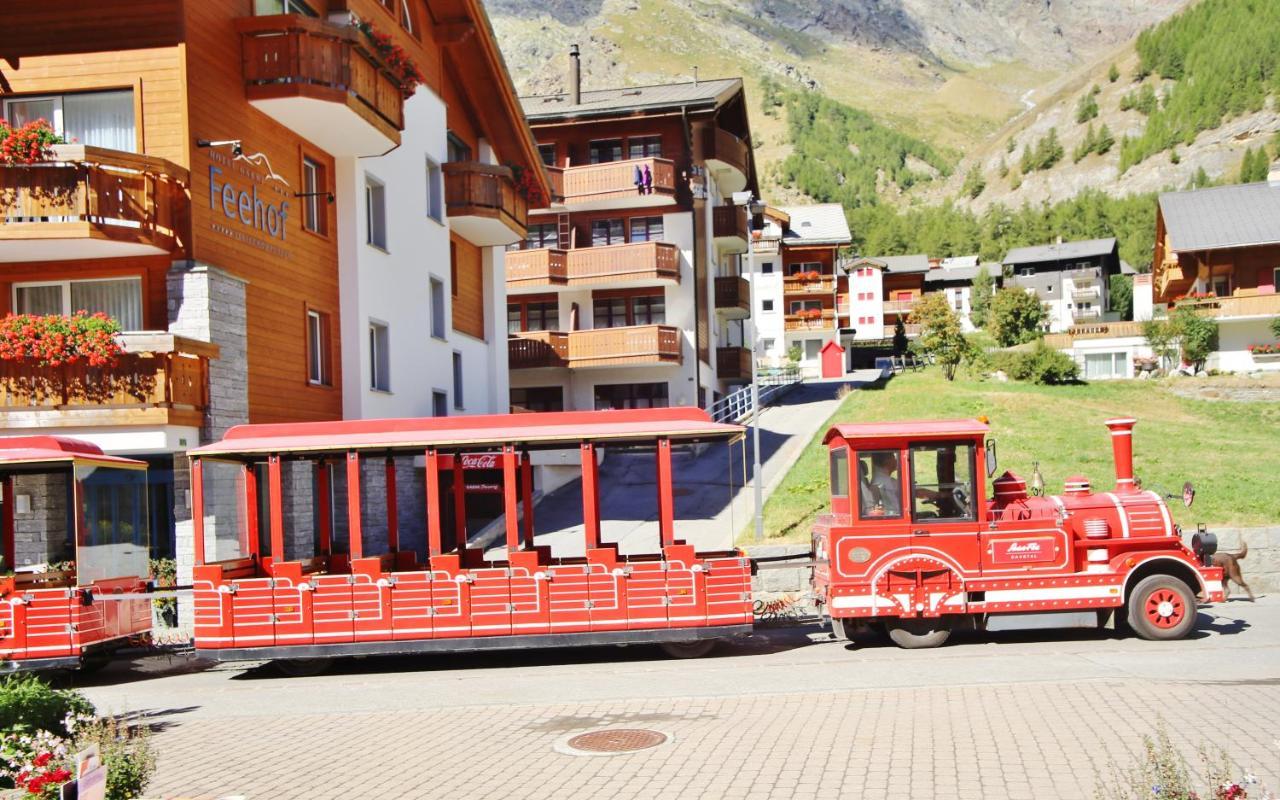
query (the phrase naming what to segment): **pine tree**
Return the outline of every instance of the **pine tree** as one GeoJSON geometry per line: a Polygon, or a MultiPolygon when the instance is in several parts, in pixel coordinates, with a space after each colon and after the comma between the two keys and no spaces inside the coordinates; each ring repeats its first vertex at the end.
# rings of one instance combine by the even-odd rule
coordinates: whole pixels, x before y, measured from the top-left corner
{"type": "Polygon", "coordinates": [[[997,171],[1000,178],[1006,178],[1009,172],[1009,168],[1004,158],[1003,157],[999,163],[997,171]]]}
{"type": "Polygon", "coordinates": [[[1083,124],[1097,117],[1099,113],[1099,108],[1094,93],[1091,92],[1082,96],[1077,104],[1075,115],[1075,121],[1079,124],[1083,124]]]}
{"type": "Polygon", "coordinates": [[[970,319],[974,326],[981,328],[986,326],[989,315],[991,300],[994,289],[994,279],[985,265],[981,265],[971,287],[970,314],[970,319]]]}
{"type": "Polygon", "coordinates": [[[1091,122],[1088,128],[1085,136],[1073,152],[1073,163],[1078,163],[1095,150],[1097,145],[1097,135],[1094,127],[1091,122]]]}
{"type": "Polygon", "coordinates": [[[1094,151],[1100,155],[1104,154],[1110,151],[1115,143],[1114,137],[1107,125],[1104,122],[1098,133],[1097,139],[1095,140],[1094,151]]]}
{"type": "Polygon", "coordinates": [[[966,196],[972,199],[976,199],[985,189],[986,183],[978,164],[974,164],[967,174],[962,189],[962,193],[966,196]]]}
{"type": "Polygon", "coordinates": [[[1108,73],[1108,79],[1110,83],[1115,83],[1118,79],[1120,75],[1117,65],[1113,62],[1110,66],[1108,73]]]}

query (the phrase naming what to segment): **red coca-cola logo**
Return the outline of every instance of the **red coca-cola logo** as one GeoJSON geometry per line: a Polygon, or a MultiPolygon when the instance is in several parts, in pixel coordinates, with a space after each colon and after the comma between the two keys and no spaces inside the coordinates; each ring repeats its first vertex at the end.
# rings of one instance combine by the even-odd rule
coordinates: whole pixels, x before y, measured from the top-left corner
{"type": "Polygon", "coordinates": [[[499,465],[499,454],[495,453],[482,453],[480,454],[464,454],[462,457],[462,465],[464,469],[496,469],[499,465]]]}

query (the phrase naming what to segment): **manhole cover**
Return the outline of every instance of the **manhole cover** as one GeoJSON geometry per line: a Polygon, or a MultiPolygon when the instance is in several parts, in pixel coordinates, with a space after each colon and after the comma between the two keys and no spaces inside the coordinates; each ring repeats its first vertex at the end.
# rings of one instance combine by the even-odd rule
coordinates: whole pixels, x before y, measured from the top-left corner
{"type": "Polygon", "coordinates": [[[561,741],[555,749],[569,754],[584,755],[602,755],[623,754],[656,747],[669,741],[671,737],[666,733],[645,729],[608,729],[573,735],[561,741]]]}

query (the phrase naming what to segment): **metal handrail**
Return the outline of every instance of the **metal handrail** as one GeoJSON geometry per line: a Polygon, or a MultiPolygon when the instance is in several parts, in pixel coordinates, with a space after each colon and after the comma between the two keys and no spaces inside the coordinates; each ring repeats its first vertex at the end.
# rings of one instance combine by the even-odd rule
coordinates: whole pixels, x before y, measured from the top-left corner
{"type": "MultiPolygon", "coordinates": [[[[709,408],[708,412],[715,422],[739,422],[748,418],[753,412],[751,387],[749,384],[721,398],[709,408]]],[[[799,367],[790,366],[767,373],[758,374],[756,380],[759,390],[760,407],[765,407],[788,391],[802,379],[799,367]]]]}

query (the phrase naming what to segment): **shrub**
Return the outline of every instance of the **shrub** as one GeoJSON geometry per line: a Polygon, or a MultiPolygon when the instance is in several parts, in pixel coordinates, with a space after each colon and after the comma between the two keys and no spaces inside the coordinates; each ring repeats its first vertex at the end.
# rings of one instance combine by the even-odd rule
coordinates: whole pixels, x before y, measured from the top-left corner
{"type": "Polygon", "coordinates": [[[45,730],[60,736],[68,736],[67,718],[94,714],[94,705],[78,691],[65,689],[55,689],[32,674],[20,674],[5,678],[0,683],[0,732],[45,730]]]}
{"type": "Polygon", "coordinates": [[[1210,318],[1203,316],[1188,308],[1177,308],[1169,319],[1180,339],[1182,354],[1184,361],[1193,365],[1199,370],[1212,352],[1218,348],[1218,325],[1210,318]]]}
{"type": "Polygon", "coordinates": [[[1066,354],[1050,347],[1041,339],[1031,352],[1022,354],[1023,368],[1021,372],[1026,376],[1020,379],[1039,384],[1063,384],[1078,381],[1078,366],[1074,360],[1066,354]]]}
{"type": "Polygon", "coordinates": [[[1109,68],[1107,76],[1110,83],[1115,83],[1121,75],[1116,64],[1112,63],[1109,68]]]}
{"type": "Polygon", "coordinates": [[[945,380],[954,380],[956,369],[967,356],[968,343],[962,332],[959,320],[944,294],[930,292],[914,304],[911,315],[913,320],[921,325],[921,334],[916,343],[921,354],[929,356],[941,366],[945,380]]]}
{"type": "Polygon", "coordinates": [[[992,335],[1001,346],[1006,347],[1030,341],[1039,335],[1039,326],[1043,318],[1044,311],[1037,297],[1033,294],[1016,287],[1007,287],[997,292],[991,302],[988,325],[992,335]]]}
{"type": "Polygon", "coordinates": [[[132,725],[109,717],[98,720],[77,730],[77,739],[80,746],[90,743],[98,744],[103,763],[107,768],[106,796],[108,800],[129,800],[142,794],[155,771],[156,755],[150,741],[150,731],[145,725],[137,724],[132,725]]]}
{"type": "Polygon", "coordinates": [[[1171,800],[1241,800],[1256,788],[1262,797],[1273,797],[1265,787],[1260,787],[1255,776],[1247,774],[1236,780],[1231,776],[1239,774],[1225,751],[1220,748],[1212,753],[1202,747],[1198,751],[1203,782],[1199,789],[1187,760],[1172,743],[1164,722],[1157,723],[1155,738],[1143,735],[1143,761],[1124,770],[1113,762],[1110,766],[1110,779],[1101,781],[1095,792],[1095,800],[1145,800],[1154,797],[1171,800]]]}
{"type": "Polygon", "coordinates": [[[1273,335],[1280,339],[1280,315],[1271,320],[1269,327],[1273,335]]]}

